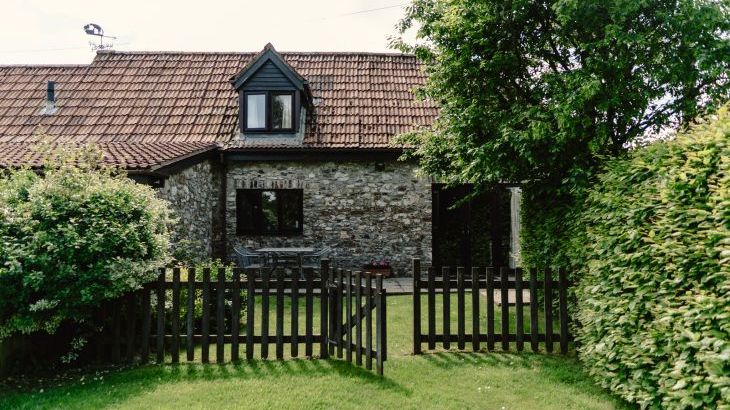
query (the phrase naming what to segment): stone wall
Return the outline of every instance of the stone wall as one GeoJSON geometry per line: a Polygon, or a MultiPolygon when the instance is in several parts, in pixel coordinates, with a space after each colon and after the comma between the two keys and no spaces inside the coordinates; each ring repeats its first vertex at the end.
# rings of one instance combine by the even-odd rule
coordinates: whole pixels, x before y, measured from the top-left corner
{"type": "Polygon", "coordinates": [[[431,184],[429,179],[415,176],[416,164],[397,162],[376,163],[370,162],[244,162],[228,164],[227,189],[227,227],[228,249],[240,244],[253,248],[268,246],[311,246],[317,249],[328,245],[333,251],[332,258],[338,267],[356,268],[373,258],[389,258],[397,275],[409,274],[410,260],[413,256],[423,258],[426,265],[431,261],[431,184]],[[236,234],[236,189],[294,188],[303,189],[303,234],[291,236],[242,236],[236,234]]]}
{"type": "Polygon", "coordinates": [[[175,225],[172,237],[173,247],[173,253],[188,255],[184,259],[202,260],[211,257],[213,242],[213,219],[218,197],[219,178],[214,171],[211,161],[206,160],[170,176],[166,179],[164,187],[157,190],[159,196],[169,201],[176,216],[179,220],[175,225]]]}

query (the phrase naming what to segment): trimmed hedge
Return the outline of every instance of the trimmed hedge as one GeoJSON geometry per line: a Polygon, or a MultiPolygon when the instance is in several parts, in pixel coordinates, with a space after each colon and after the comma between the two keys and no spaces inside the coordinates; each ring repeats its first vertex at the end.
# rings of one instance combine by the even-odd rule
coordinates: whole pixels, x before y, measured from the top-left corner
{"type": "Polygon", "coordinates": [[[730,116],[724,108],[713,121],[703,123],[667,142],[660,142],[634,151],[625,159],[611,161],[590,192],[579,222],[586,227],[582,250],[584,269],[580,272],[581,282],[577,289],[580,328],[578,337],[580,357],[592,375],[605,387],[629,401],[651,408],[728,408],[730,404],[730,175],[730,116]]]}

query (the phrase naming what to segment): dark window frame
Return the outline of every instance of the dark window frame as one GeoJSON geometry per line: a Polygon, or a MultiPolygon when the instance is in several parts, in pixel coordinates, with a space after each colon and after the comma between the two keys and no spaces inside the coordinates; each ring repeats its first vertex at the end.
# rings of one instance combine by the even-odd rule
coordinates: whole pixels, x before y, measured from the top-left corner
{"type": "Polygon", "coordinates": [[[298,117],[297,112],[296,95],[296,91],[244,91],[243,94],[241,115],[242,119],[243,132],[260,133],[292,133],[297,131],[297,123],[298,117]],[[279,96],[282,95],[287,95],[291,97],[291,107],[292,111],[291,116],[292,122],[292,128],[273,128],[273,121],[272,100],[274,96],[279,96]],[[248,95],[265,95],[265,128],[249,128],[247,123],[248,117],[248,95]]]}
{"type": "Polygon", "coordinates": [[[236,231],[237,235],[285,236],[303,235],[303,189],[236,189],[236,231]],[[293,229],[282,228],[282,220],[283,208],[282,203],[279,199],[279,192],[298,193],[298,202],[297,206],[298,212],[297,219],[299,228],[293,229]],[[262,192],[273,192],[277,193],[277,218],[278,228],[274,231],[266,231],[264,228],[264,220],[262,202],[262,192]],[[246,224],[243,220],[244,216],[243,201],[243,195],[256,193],[257,197],[255,201],[258,205],[258,211],[252,206],[252,222],[251,227],[244,228],[246,224]]]}

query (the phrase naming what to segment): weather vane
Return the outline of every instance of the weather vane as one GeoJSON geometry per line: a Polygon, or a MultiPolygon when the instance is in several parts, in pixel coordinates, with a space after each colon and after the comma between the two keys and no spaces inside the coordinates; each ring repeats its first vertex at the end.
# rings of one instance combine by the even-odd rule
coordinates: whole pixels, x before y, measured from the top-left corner
{"type": "Polygon", "coordinates": [[[103,44],[104,38],[111,39],[117,39],[113,36],[104,35],[104,31],[100,25],[93,23],[89,23],[84,26],[84,31],[87,33],[85,34],[99,37],[99,43],[89,42],[92,50],[101,50],[110,49],[114,46],[111,43],[103,44]]]}

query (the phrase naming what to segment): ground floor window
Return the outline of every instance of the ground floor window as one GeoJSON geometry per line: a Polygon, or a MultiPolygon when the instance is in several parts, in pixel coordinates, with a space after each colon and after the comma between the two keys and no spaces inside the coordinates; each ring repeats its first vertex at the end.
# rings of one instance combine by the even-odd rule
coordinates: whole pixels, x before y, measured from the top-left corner
{"type": "Polygon", "coordinates": [[[272,190],[260,189],[239,189],[236,197],[237,227],[237,234],[260,234],[264,235],[279,234],[301,234],[303,226],[303,191],[299,189],[276,189],[272,190]]]}

